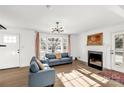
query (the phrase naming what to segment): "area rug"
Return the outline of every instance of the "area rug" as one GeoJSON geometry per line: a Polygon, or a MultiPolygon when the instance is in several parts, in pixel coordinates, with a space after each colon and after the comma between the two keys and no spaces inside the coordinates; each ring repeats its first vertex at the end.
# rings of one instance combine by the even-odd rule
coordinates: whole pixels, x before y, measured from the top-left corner
{"type": "Polygon", "coordinates": [[[124,73],[119,72],[114,70],[104,70],[104,71],[97,73],[102,76],[116,81],[122,84],[124,84],[124,73]]]}

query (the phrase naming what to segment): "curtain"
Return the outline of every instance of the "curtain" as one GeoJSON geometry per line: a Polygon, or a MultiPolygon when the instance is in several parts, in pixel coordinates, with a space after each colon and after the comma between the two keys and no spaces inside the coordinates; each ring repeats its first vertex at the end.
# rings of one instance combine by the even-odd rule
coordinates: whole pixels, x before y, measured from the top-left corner
{"type": "Polygon", "coordinates": [[[35,45],[35,55],[37,59],[40,59],[40,41],[39,32],[36,32],[36,36],[35,45]]]}
{"type": "Polygon", "coordinates": [[[71,35],[68,35],[68,53],[71,54],[71,39],[70,41],[71,35]]]}

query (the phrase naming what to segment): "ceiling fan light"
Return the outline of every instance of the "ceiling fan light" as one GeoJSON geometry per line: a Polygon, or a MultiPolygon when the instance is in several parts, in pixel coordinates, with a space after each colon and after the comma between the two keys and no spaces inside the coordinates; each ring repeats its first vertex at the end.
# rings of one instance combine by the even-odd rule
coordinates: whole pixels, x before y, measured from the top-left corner
{"type": "Polygon", "coordinates": [[[59,24],[59,22],[56,22],[56,24],[59,24]]]}
{"type": "Polygon", "coordinates": [[[59,33],[64,31],[63,28],[64,27],[59,27],[58,23],[59,25],[59,22],[56,22],[56,28],[52,28],[52,34],[54,32],[58,32],[59,33]]]}

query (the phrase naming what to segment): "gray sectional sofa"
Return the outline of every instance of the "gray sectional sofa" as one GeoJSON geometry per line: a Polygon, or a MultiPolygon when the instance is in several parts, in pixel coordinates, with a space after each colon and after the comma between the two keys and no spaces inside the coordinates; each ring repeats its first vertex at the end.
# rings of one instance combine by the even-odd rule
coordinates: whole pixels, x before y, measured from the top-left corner
{"type": "Polygon", "coordinates": [[[54,68],[50,68],[48,64],[44,64],[44,69],[42,70],[41,71],[35,59],[35,57],[32,57],[30,64],[29,71],[29,77],[28,86],[31,87],[43,87],[50,86],[54,86],[55,80],[55,72],[54,68]]]}
{"type": "Polygon", "coordinates": [[[71,55],[70,57],[68,53],[61,53],[61,59],[56,59],[56,57],[54,53],[50,53],[45,55],[45,60],[40,60],[44,63],[46,63],[50,66],[53,66],[63,64],[72,63],[73,62],[72,57],[71,55]]]}

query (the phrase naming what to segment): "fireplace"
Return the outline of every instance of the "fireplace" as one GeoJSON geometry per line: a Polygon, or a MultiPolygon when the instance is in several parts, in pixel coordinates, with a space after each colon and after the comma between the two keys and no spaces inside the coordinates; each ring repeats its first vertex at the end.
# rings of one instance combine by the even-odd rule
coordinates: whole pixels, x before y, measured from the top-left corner
{"type": "Polygon", "coordinates": [[[97,51],[88,51],[88,66],[101,70],[103,69],[103,52],[97,51]]]}

